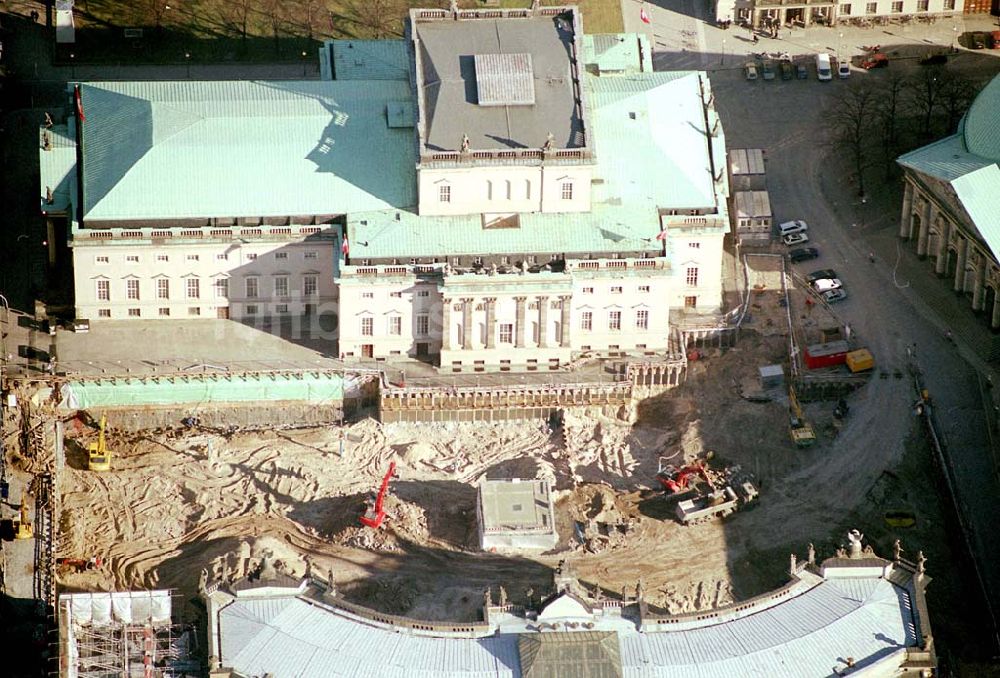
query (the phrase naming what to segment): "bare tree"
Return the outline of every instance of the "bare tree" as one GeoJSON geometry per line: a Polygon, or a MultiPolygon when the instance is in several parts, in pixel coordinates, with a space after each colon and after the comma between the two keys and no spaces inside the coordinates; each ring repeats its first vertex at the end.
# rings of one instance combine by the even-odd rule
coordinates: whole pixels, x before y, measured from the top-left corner
{"type": "Polygon", "coordinates": [[[285,0],[265,0],[261,5],[261,10],[266,18],[272,32],[276,54],[280,53],[280,31],[286,19],[286,9],[285,0]]]}
{"type": "Polygon", "coordinates": [[[877,130],[877,110],[879,103],[879,91],[869,80],[854,80],[843,92],[830,111],[830,142],[837,147],[846,147],[850,154],[860,196],[865,196],[864,172],[870,163],[869,152],[877,130]]]}
{"type": "Polygon", "coordinates": [[[352,21],[362,29],[360,33],[365,37],[380,39],[401,34],[402,20],[408,6],[401,0],[351,0],[345,6],[346,12],[352,21]]]}
{"type": "Polygon", "coordinates": [[[250,18],[254,10],[255,0],[229,0],[224,6],[225,17],[238,31],[242,42],[245,46],[248,36],[249,24],[250,18]]]}
{"type": "Polygon", "coordinates": [[[906,78],[898,72],[892,72],[877,86],[878,96],[877,115],[882,133],[881,137],[883,157],[886,164],[886,178],[888,179],[896,166],[895,161],[896,152],[899,146],[899,118],[905,108],[905,93],[907,85],[906,78]]]}
{"type": "Polygon", "coordinates": [[[955,131],[959,120],[969,107],[974,99],[979,89],[973,81],[959,74],[952,74],[945,81],[940,93],[941,97],[941,107],[945,114],[946,125],[945,132],[950,133],[955,131]]]}
{"type": "Polygon", "coordinates": [[[945,72],[940,70],[936,67],[927,67],[916,76],[910,80],[907,94],[914,107],[922,116],[921,127],[921,133],[925,139],[931,136],[933,117],[940,104],[941,94],[945,80],[945,72]]]}
{"type": "Polygon", "coordinates": [[[308,40],[312,41],[314,37],[314,33],[321,3],[321,0],[300,0],[299,3],[300,8],[306,30],[308,40]]]}

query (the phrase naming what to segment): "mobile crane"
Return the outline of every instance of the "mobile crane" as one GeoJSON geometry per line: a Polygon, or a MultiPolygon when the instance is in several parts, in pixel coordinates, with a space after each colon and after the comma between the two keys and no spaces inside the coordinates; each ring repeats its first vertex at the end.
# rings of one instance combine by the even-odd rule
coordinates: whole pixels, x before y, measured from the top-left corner
{"type": "Polygon", "coordinates": [[[366,506],[366,510],[360,517],[360,521],[362,525],[377,529],[382,523],[385,516],[385,512],[383,504],[390,480],[395,476],[395,462],[391,462],[389,467],[383,479],[378,493],[370,499],[370,504],[366,506]]]}
{"type": "Polygon", "coordinates": [[[800,448],[810,447],[816,442],[816,438],[814,430],[810,423],[805,419],[793,385],[789,385],[789,430],[791,439],[796,446],[800,448]]]}

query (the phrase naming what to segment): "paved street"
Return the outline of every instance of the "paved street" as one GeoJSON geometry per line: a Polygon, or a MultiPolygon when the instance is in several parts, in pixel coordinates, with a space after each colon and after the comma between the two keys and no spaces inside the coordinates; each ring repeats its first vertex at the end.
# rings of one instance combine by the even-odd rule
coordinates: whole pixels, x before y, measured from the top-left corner
{"type": "MultiPolygon", "coordinates": [[[[918,261],[911,243],[900,243],[896,235],[901,201],[898,189],[883,191],[861,204],[849,179],[830,170],[824,138],[826,109],[845,82],[818,83],[812,73],[808,81],[746,82],[740,69],[751,44],[740,30],[723,31],[691,18],[698,15],[691,0],[682,0],[677,12],[652,6],[653,27],[645,27],[639,20],[638,3],[624,2],[626,28],[651,32],[660,53],[653,56],[658,69],[708,68],[730,148],[759,147],[766,150],[768,188],[776,222],[800,218],[810,223],[810,243],[821,249],[822,257],[797,267],[804,270],[835,267],[852,296],[834,309],[849,323],[862,343],[872,349],[882,369],[905,368],[907,347],[916,344],[918,359],[937,407],[954,464],[963,512],[973,526],[975,544],[995,606],[1000,606],[1000,568],[991,565],[1000,560],[1000,543],[992,537],[1000,493],[987,431],[992,415],[983,408],[975,370],[996,371],[973,356],[973,342],[988,340],[989,331],[943,283],[935,279],[928,263],[918,261]],[[957,335],[969,344],[958,349],[944,339],[945,323],[955,323],[957,335]],[[870,264],[867,254],[874,248],[878,262],[870,264]]],[[[913,393],[903,382],[876,379],[857,398],[850,425],[838,440],[839,455],[828,462],[849,470],[852,457],[878,455],[883,468],[892,468],[902,456],[904,439],[914,424],[909,412],[913,393]]],[[[844,29],[842,54],[858,53],[860,44],[898,40],[948,47],[952,32],[950,23],[885,31],[844,29]]],[[[826,28],[782,32],[782,40],[761,39],[756,51],[789,51],[794,55],[837,50],[841,30],[826,28]]],[[[810,495],[822,503],[823,488],[809,488],[810,477],[793,478],[798,491],[788,488],[792,496],[810,495]]],[[[874,479],[847,474],[844,481],[866,489],[874,479]]],[[[989,18],[979,17],[971,21],[977,29],[988,27],[989,18]]],[[[964,54],[951,60],[954,67],[976,58],[964,54]]],[[[916,64],[899,62],[892,69],[917,69],[916,64]]],[[[857,70],[851,77],[880,77],[857,70]]],[[[789,499],[789,510],[801,509],[795,499],[789,499]]],[[[959,33],[970,28],[959,21],[959,33]]],[[[999,58],[990,72],[1000,70],[999,58]]]]}

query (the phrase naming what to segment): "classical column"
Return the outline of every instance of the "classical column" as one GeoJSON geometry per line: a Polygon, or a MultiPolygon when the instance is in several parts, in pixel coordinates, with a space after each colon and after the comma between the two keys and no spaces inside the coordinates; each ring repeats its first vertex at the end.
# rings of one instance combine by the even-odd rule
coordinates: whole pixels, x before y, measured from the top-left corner
{"type": "Polygon", "coordinates": [[[906,180],[903,200],[900,226],[899,237],[903,239],[910,239],[912,236],[913,196],[913,185],[906,180]]]}
{"type": "Polygon", "coordinates": [[[1000,293],[996,293],[994,297],[991,320],[991,329],[996,329],[1000,328],[1000,293]]]}
{"type": "Polygon", "coordinates": [[[485,298],[486,320],[486,348],[491,349],[495,348],[496,337],[495,316],[495,310],[496,298],[485,298]]]}
{"type": "Polygon", "coordinates": [[[939,240],[937,250],[937,258],[935,268],[936,275],[942,276],[946,275],[948,255],[948,244],[950,239],[951,227],[950,221],[946,218],[940,218],[941,225],[939,229],[939,240]]]}
{"type": "Polygon", "coordinates": [[[463,349],[468,350],[472,350],[472,316],[474,299],[470,298],[463,298],[463,349]]]}
{"type": "Polygon", "coordinates": [[[547,329],[549,296],[537,296],[538,306],[538,319],[539,327],[538,346],[542,348],[547,348],[547,329]]]}
{"type": "Polygon", "coordinates": [[[932,218],[934,215],[931,201],[925,201],[923,213],[921,217],[920,228],[918,235],[917,253],[918,257],[925,258],[927,254],[929,229],[932,218]]]}
{"type": "Polygon", "coordinates": [[[571,320],[570,316],[571,304],[571,295],[560,295],[561,307],[561,328],[560,347],[570,347],[570,336],[571,320]]]}
{"type": "Polygon", "coordinates": [[[515,332],[515,348],[525,348],[525,329],[526,307],[526,297],[522,296],[514,297],[516,305],[515,332]]]}
{"type": "Polygon", "coordinates": [[[961,293],[965,292],[966,268],[968,257],[968,240],[961,236],[958,240],[958,255],[953,288],[955,292],[961,293]]]}
{"type": "Polygon", "coordinates": [[[986,275],[986,271],[988,266],[988,259],[981,255],[977,257],[978,261],[978,266],[975,274],[973,291],[972,308],[974,312],[980,312],[983,310],[986,275]]]}
{"type": "Polygon", "coordinates": [[[442,343],[441,350],[446,351],[451,349],[451,333],[452,329],[451,316],[453,300],[446,298],[442,300],[443,305],[442,310],[442,335],[441,339],[442,343]]]}

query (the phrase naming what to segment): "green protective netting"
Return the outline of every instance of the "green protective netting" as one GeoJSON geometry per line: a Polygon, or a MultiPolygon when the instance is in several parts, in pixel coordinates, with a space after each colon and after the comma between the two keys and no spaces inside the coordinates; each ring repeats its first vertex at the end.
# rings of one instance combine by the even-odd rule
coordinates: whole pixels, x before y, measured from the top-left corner
{"type": "Polygon", "coordinates": [[[60,405],[69,409],[85,409],[99,407],[132,407],[150,405],[168,405],[272,401],[296,401],[320,404],[343,401],[344,381],[340,374],[303,374],[298,375],[242,375],[238,376],[130,378],[66,383],[62,388],[60,405]]]}

